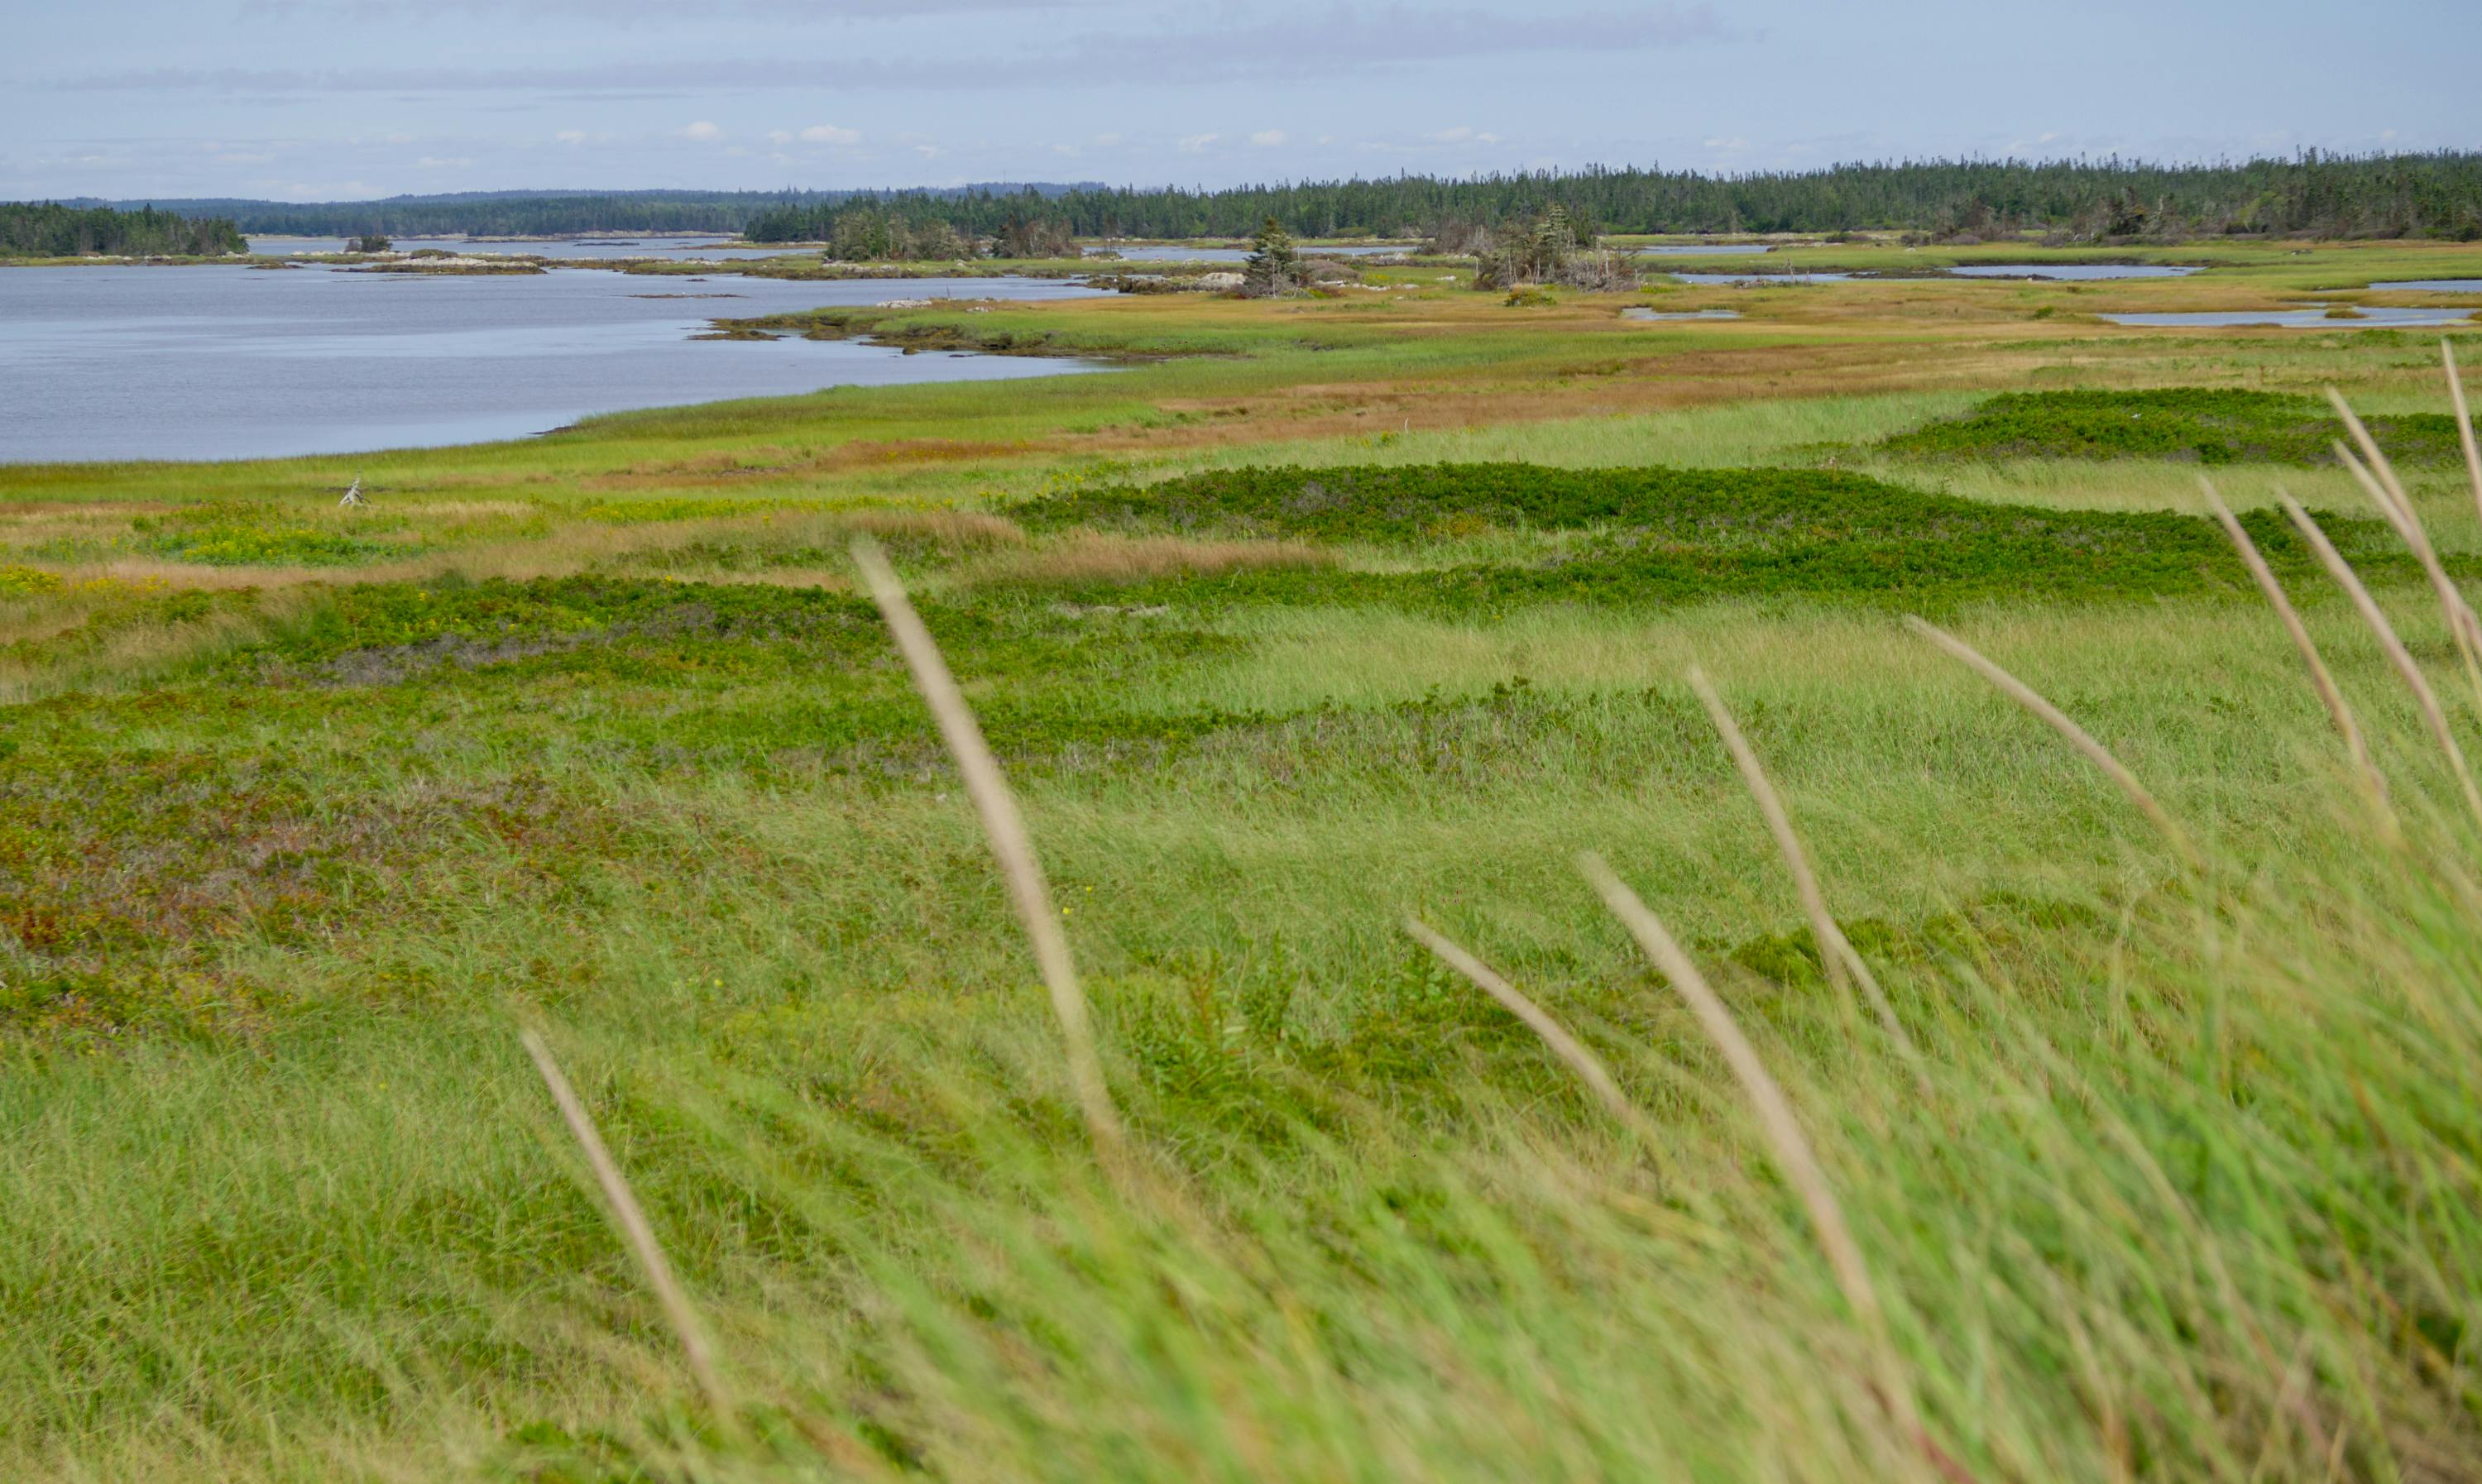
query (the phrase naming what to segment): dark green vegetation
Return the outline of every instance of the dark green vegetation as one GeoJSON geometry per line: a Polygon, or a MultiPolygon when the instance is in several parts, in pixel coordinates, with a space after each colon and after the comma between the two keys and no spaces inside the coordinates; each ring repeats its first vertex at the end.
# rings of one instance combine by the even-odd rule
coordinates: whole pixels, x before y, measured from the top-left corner
{"type": "MultiPolygon", "coordinates": [[[[1799,232],[1878,229],[1935,232],[2052,230],[2091,239],[2283,233],[2482,236],[2482,154],[2445,153],[2351,158],[2315,155],[2208,168],[2134,163],[1923,162],[1893,165],[1841,165],[1815,172],[1725,176],[1629,169],[1446,180],[1416,176],[1220,190],[1069,190],[1042,204],[1081,236],[1244,237],[1271,216],[1300,236],[1421,236],[1533,220],[1556,204],[1585,231],[1682,233],[1799,232]]],[[[905,193],[872,199],[870,208],[979,235],[994,235],[1026,202],[1000,195],[905,193]]],[[[746,229],[757,240],[818,239],[825,211],[810,207],[753,216],[746,229]]]]}
{"type": "Polygon", "coordinates": [[[826,244],[825,256],[840,261],[918,260],[979,256],[988,249],[992,255],[1014,258],[1076,257],[1080,252],[1065,220],[1045,213],[1043,203],[1030,193],[1011,199],[1006,215],[985,227],[983,213],[959,209],[961,198],[939,193],[907,193],[883,199],[875,197],[778,207],[753,217],[743,227],[749,241],[766,243],[817,241],[826,244]]]}
{"type": "MultiPolygon", "coordinates": [[[[871,194],[852,191],[746,192],[651,190],[616,192],[567,191],[462,193],[403,196],[369,201],[287,202],[236,199],[181,199],[159,203],[184,215],[231,217],[249,233],[336,236],[377,232],[407,236],[474,235],[552,236],[593,232],[736,232],[756,216],[780,207],[843,202],[871,194]]],[[[1048,197],[1071,188],[1058,184],[971,186],[921,193],[930,196],[974,193],[1048,197]]]]}
{"type": "MultiPolygon", "coordinates": [[[[2151,390],[2002,393],[1957,418],[1941,420],[1884,440],[1880,446],[1890,453],[1930,458],[2077,458],[2179,460],[2210,464],[2279,464],[2306,466],[2336,464],[2333,445],[2346,438],[2346,431],[2329,404],[2319,397],[2228,388],[2180,387],[2151,390]]],[[[2439,412],[2365,418],[2373,435],[2396,464],[2423,467],[2455,466],[2463,457],[2453,417],[2439,412]]]]}
{"type": "Polygon", "coordinates": [[[1873,230],[1953,232],[2061,231],[2084,239],[2276,234],[2482,237],[2482,152],[2442,152],[2357,157],[2316,154],[2205,167],[2138,162],[1937,161],[1842,164],[1812,172],[1720,175],[1634,168],[1444,179],[1413,175],[1214,190],[988,186],[893,193],[621,193],[607,195],[510,194],[314,204],[218,200],[175,203],[176,208],[235,215],[250,231],[549,234],[589,230],[743,230],[759,241],[827,240],[845,210],[859,209],[918,231],[937,222],[964,237],[997,238],[1013,220],[1058,219],[1079,237],[1245,238],[1271,215],[1299,236],[1430,236],[1443,229],[1533,219],[1555,203],[1592,231],[1678,233],[1816,232],[1873,230]]]}
{"type": "Polygon", "coordinates": [[[222,218],[195,218],[148,207],[135,211],[41,203],[0,203],[0,256],[59,257],[97,254],[185,256],[210,256],[246,252],[248,246],[232,220],[222,218]]]}
{"type": "MultiPolygon", "coordinates": [[[[2246,576],[2221,532],[2205,519],[2167,513],[2073,512],[2001,505],[1938,495],[1850,473],[1778,469],[1564,469],[1503,464],[1222,470],[1143,489],[1087,490],[1019,508],[1026,525],[1395,544],[1454,543],[1498,533],[1555,537],[1516,559],[1386,571],[1259,571],[1151,583],[1133,597],[1169,602],[1185,594],[1225,601],[1405,604],[1430,611],[1500,613],[1522,603],[1570,601],[1659,607],[1714,598],[1780,596],[1940,611],[2003,597],[2071,601],[2249,591],[2246,576]]],[[[2376,575],[2412,577],[2411,559],[2391,550],[2381,521],[2322,518],[2336,543],[2376,575]]],[[[2280,571],[2309,573],[2314,561],[2278,513],[2260,510],[2244,517],[2253,539],[2280,571]]]]}

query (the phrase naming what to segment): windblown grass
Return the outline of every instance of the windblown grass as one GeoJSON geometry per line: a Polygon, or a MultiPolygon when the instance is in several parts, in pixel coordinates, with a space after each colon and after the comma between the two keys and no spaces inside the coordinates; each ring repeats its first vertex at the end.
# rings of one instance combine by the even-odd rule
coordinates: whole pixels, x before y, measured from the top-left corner
{"type": "MultiPolygon", "coordinates": [[[[2477,843],[2461,771],[2387,642],[2282,510],[2241,519],[2386,786],[2388,815],[2226,525],[2193,517],[2196,465],[2165,458],[1916,465],[1843,452],[2001,388],[2345,384],[2359,407],[2435,410],[2437,361],[2387,334],[2157,338],[2026,316],[2117,300],[2053,287],[1911,282],[1809,295],[1782,320],[1623,336],[1601,307],[1211,304],[1188,332],[1232,352],[1009,391],[906,389],[634,416],[524,446],[388,456],[365,465],[402,561],[221,567],[104,544],[213,527],[330,530],[339,463],[10,471],[0,651],[14,692],[0,755],[0,1475],[35,1480],[1477,1479],[2482,1478],[2471,1367],[2481,1273],[2477,843]],[[875,530],[1017,800],[1130,1161],[1104,1164],[1017,907],[884,619],[844,562],[855,530],[875,530]],[[513,1031],[511,1007],[537,1020],[709,1343],[720,1389],[703,1385],[513,1031]],[[1896,620],[1921,607],[2116,757],[2207,862],[2196,873],[2107,777],[1896,620]],[[1680,959],[1657,971],[1570,862],[1595,851],[1664,924],[1680,959]],[[1562,1051],[1398,929],[1414,913],[1571,1038],[1562,1051]],[[1779,1095],[1763,1112],[1681,986],[1701,976],[1779,1095]],[[1302,480],[1342,468],[1382,499],[1294,510],[1302,480]],[[1485,455],[1563,465],[1537,482],[1420,467],[1485,455]],[[1902,1041],[1835,986],[1837,963],[1876,983],[1902,1041]],[[1757,769],[1745,771],[1686,673],[1696,663],[1757,769]],[[1338,450],[1279,477],[1253,447],[1338,450]]],[[[2306,495],[2461,752],[2472,745],[2453,610],[2346,469],[2221,466],[2235,505],[2306,495]]],[[[2197,306],[2423,252],[2378,245],[2119,294],[2197,306]]],[[[2478,536],[2467,475],[2405,467],[2396,477],[2460,595],[2478,536]]],[[[1131,344],[1187,305],[1075,310],[1131,344]]]]}

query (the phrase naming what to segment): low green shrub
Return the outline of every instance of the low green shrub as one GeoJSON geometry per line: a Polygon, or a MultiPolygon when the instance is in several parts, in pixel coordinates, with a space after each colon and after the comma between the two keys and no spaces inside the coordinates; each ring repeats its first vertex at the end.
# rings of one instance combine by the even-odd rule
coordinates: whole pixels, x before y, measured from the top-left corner
{"type": "MultiPolygon", "coordinates": [[[[2330,445],[2346,432],[2326,402],[2312,396],[2236,389],[2186,387],[2126,391],[2087,390],[2000,394],[1961,417],[1938,421],[1885,440],[1879,447],[1893,454],[1929,458],[2009,458],[2164,459],[2213,464],[2270,463],[2309,466],[2335,463],[2330,445]]],[[[2450,465],[2462,460],[2453,418],[2446,414],[2421,413],[2367,418],[2373,435],[2397,464],[2418,466],[2450,465]]]]}
{"type": "MultiPolygon", "coordinates": [[[[1965,500],[1845,472],[1792,469],[1564,469],[1526,464],[1216,470],[1152,488],[1084,490],[1035,502],[1017,512],[1030,528],[1065,525],[1389,543],[1494,531],[1591,531],[1530,561],[1449,566],[1411,571],[1263,570],[1153,581],[1118,589],[1120,602],[1384,603],[1426,610],[1491,612],[1551,601],[1670,606],[1713,597],[1800,597],[1942,608],[1965,602],[2023,597],[2066,601],[2251,590],[2226,537],[2208,520],[2172,513],[2062,511],[1965,500]]],[[[2337,543],[2373,581],[2410,580],[2415,570],[2378,521],[2321,517],[2337,543]]],[[[2245,518],[2254,540],[2280,571],[2309,573],[2311,559],[2280,515],[2259,511],[2245,518]]]]}

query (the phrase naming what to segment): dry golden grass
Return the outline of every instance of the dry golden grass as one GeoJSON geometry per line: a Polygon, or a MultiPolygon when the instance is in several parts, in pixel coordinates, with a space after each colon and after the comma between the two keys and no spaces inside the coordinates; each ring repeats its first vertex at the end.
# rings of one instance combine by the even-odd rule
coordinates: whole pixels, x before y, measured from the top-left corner
{"type": "Polygon", "coordinates": [[[1018,546],[1026,543],[1025,532],[1012,520],[983,512],[941,510],[859,509],[825,517],[825,531],[843,534],[866,534],[880,540],[910,539],[927,540],[947,548],[960,551],[991,546],[1018,546]]]}
{"type": "Polygon", "coordinates": [[[931,437],[893,439],[853,439],[815,449],[789,449],[769,445],[730,451],[712,451],[682,460],[645,464],[592,476],[580,482],[583,488],[612,490],[641,490],[719,489],[870,469],[988,461],[1002,462],[1062,451],[1062,440],[982,440],[931,437]]]}
{"type": "MultiPolygon", "coordinates": [[[[1822,344],[1811,341],[1688,350],[1666,356],[1635,355],[1564,383],[1555,376],[1513,375],[1505,370],[1458,377],[1299,385],[1227,399],[1165,399],[1162,411],[1194,414],[1205,420],[1163,428],[1118,428],[1056,440],[1056,452],[1124,453],[1223,448],[1277,440],[1365,436],[1387,432],[1438,432],[1593,416],[1643,414],[1747,401],[1952,390],[2018,384],[2053,358],[2029,348],[1888,343],[1822,344]]],[[[1701,331],[1741,328],[1704,324],[1701,331]]],[[[2020,324],[2009,327],[2015,339],[2027,330],[2020,324]]]]}

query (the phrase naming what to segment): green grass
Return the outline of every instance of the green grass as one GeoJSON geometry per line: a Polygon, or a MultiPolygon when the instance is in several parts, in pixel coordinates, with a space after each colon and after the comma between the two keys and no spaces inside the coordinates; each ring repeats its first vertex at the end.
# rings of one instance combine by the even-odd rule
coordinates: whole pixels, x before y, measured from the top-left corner
{"type": "MultiPolygon", "coordinates": [[[[1978,1480],[2482,1477],[2482,1232],[2477,826],[2379,648],[2278,519],[2248,517],[2390,776],[2401,837],[2371,825],[2291,645],[2192,505],[2198,463],[2176,444],[1921,458],[1874,446],[2012,393],[2232,388],[2253,431],[2333,381],[2410,447],[2442,400],[2426,340],[2111,334],[2024,317],[2107,296],[1925,280],[1805,290],[1780,320],[1636,330],[1593,302],[1515,314],[1443,287],[1388,304],[1146,302],[996,309],[993,330],[1166,356],[1115,373],[993,387],[898,388],[625,415],[527,444],[267,464],[0,470],[0,1476],[57,1480],[1538,1479],[1937,1479],[1874,1391],[1881,1365],[1716,1050],[1577,876],[1576,852],[1603,853],[1685,941],[1788,1094],[1851,1223],[1930,1436],[1978,1480]],[[1118,1183],[1083,1137],[1045,997],[952,765],[843,554],[860,529],[888,544],[1019,794],[1087,987],[1144,1178],[1118,1183]],[[708,1321],[746,1419],[737,1441],[702,1415],[672,1339],[515,1039],[543,1025],[708,1321]],[[1711,675],[1789,806],[1835,909],[1925,1056],[1918,1073],[1829,982],[1766,829],[1682,676],[1711,675]],[[1897,621],[1934,612],[2100,737],[2208,848],[2198,883],[2101,775],[1897,621]],[[1660,1133],[1638,1149],[1523,1028],[1400,932],[1413,912],[1482,954],[1592,1045],[1660,1133]],[[373,509],[333,509],[356,467],[373,509]]],[[[2310,499],[2431,675],[2469,753],[2482,718],[2430,592],[2337,470],[2288,465],[2243,437],[2217,482],[2254,508],[2281,484],[2310,499]]],[[[2450,251],[2379,245],[2236,261],[2251,281],[2448,261],[2450,251]]],[[[2406,470],[2443,550],[2482,546],[2459,470],[2406,470]]]]}

